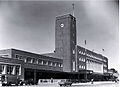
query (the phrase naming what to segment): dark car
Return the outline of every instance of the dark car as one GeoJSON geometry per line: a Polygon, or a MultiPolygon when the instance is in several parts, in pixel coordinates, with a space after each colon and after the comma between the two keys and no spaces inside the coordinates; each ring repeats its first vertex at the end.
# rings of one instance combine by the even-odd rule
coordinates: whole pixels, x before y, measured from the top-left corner
{"type": "Polygon", "coordinates": [[[61,81],[57,83],[61,86],[65,86],[70,85],[71,87],[72,83],[70,80],[63,79],[65,80],[61,80],[61,81]]]}
{"type": "Polygon", "coordinates": [[[27,79],[29,80],[25,80],[25,85],[34,85],[34,83],[33,79],[27,79]]]}

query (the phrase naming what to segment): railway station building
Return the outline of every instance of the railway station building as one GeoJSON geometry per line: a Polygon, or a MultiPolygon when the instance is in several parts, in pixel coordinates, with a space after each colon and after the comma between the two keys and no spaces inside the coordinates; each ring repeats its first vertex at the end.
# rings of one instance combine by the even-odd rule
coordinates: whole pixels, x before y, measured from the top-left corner
{"type": "Polygon", "coordinates": [[[107,73],[108,69],[108,58],[104,56],[101,54],[91,51],[90,50],[83,47],[77,45],[76,23],[76,18],[70,14],[68,14],[66,15],[56,17],[55,32],[55,50],[53,53],[39,54],[28,52],[16,49],[8,49],[0,50],[0,74],[18,75],[19,77],[20,78],[24,80],[28,79],[33,78],[35,83],[39,80],[37,79],[51,79],[49,78],[58,79],[63,79],[67,78],[74,79],[90,79],[94,77],[95,79],[95,76],[97,81],[98,77],[102,79],[103,78],[105,73],[107,73]]]}

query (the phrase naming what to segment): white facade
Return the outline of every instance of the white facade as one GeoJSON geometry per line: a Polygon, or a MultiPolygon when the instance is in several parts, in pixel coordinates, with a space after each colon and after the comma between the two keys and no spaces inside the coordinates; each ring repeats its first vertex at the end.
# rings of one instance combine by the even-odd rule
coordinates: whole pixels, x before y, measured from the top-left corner
{"type": "Polygon", "coordinates": [[[99,63],[88,60],[86,63],[86,69],[89,70],[93,70],[95,72],[99,73],[103,73],[103,64],[101,63],[99,63]]]}

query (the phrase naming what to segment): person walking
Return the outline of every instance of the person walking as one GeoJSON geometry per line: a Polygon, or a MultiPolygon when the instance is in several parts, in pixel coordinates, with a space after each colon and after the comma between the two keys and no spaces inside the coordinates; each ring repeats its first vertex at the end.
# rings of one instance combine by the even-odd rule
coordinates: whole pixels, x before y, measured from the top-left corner
{"type": "Polygon", "coordinates": [[[94,80],[95,79],[91,79],[91,84],[93,84],[94,80]]]}

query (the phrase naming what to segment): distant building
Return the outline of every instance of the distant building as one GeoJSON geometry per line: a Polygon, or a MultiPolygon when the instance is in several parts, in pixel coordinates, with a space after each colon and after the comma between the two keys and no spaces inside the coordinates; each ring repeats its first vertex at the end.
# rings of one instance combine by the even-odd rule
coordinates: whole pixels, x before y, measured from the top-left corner
{"type": "Polygon", "coordinates": [[[94,52],[82,47],[77,45],[76,25],[76,18],[74,17],[70,14],[66,15],[64,15],[62,16],[56,17],[55,34],[55,49],[54,53],[38,54],[33,53],[19,50],[15,49],[12,49],[0,50],[0,73],[3,74],[17,74],[21,77],[19,78],[26,79],[33,78],[35,83],[38,79],[43,78],[73,78],[72,75],[73,77],[78,79],[78,77],[83,79],[87,78],[89,79],[93,78],[93,76],[98,75],[104,75],[104,73],[107,73],[108,69],[108,58],[100,54],[94,52]],[[92,78],[88,75],[92,73],[93,74],[92,78]],[[34,72],[34,76],[33,74],[34,72]]]}

